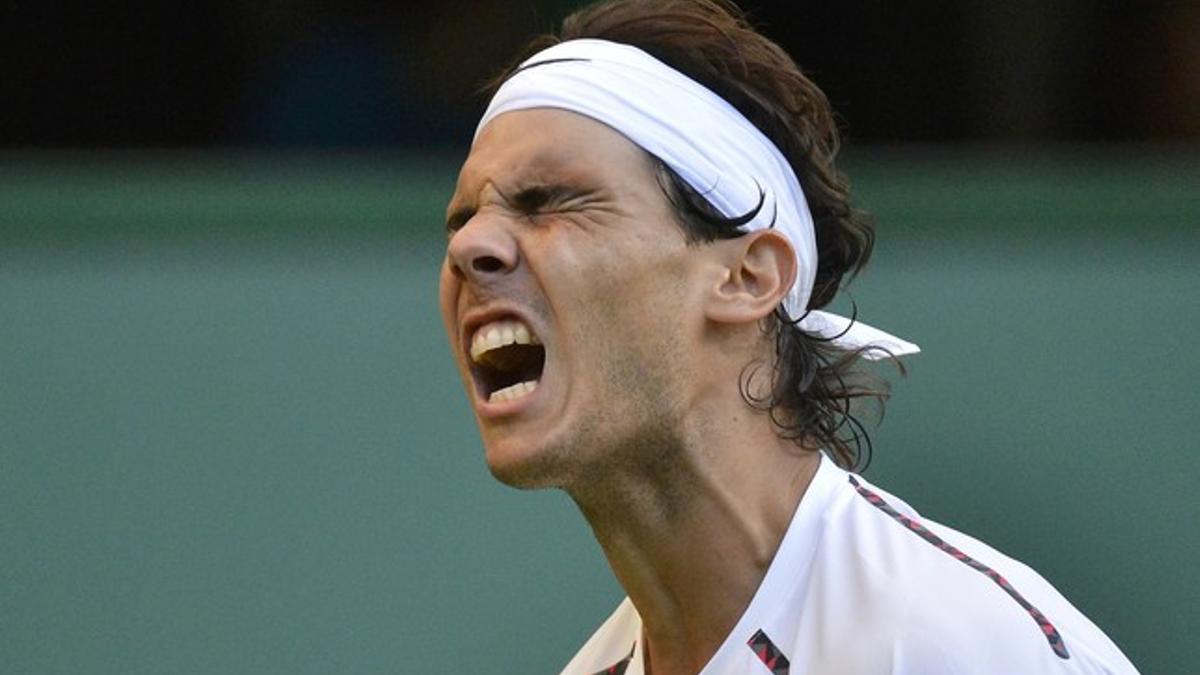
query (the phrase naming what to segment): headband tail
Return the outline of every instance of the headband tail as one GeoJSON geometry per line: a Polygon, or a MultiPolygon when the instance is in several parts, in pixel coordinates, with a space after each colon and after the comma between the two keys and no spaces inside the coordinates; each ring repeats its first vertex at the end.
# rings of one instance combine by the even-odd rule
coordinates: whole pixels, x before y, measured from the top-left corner
{"type": "Polygon", "coordinates": [[[850,351],[867,348],[862,354],[863,358],[870,360],[879,360],[890,356],[901,356],[921,352],[918,345],[858,321],[823,311],[810,311],[799,324],[800,329],[831,340],[834,345],[842,349],[850,351]]]}

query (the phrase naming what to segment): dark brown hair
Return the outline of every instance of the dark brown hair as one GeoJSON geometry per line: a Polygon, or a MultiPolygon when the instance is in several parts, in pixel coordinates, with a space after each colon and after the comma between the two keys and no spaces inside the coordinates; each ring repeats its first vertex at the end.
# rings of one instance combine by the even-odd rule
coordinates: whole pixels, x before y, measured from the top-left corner
{"type": "MultiPolygon", "coordinates": [[[[609,0],[586,7],[566,17],[558,34],[534,38],[518,61],[562,40],[597,38],[636,46],[722,96],[771,139],[791,164],[804,191],[814,222],[819,261],[808,311],[830,303],[844,280],[850,279],[866,264],[874,243],[874,227],[868,216],[850,206],[848,181],[833,164],[839,148],[839,130],[826,97],[779,46],[755,30],[734,3],[715,0],[609,0]]],[[[751,363],[743,373],[740,387],[749,405],[767,411],[782,436],[803,445],[827,448],[842,467],[863,469],[869,461],[871,446],[866,429],[851,410],[852,400],[866,398],[881,402],[888,395],[885,383],[856,369],[863,352],[842,350],[797,328],[800,317],[791,317],[781,304],[763,328],[774,338],[776,357],[769,369],[772,377],[769,397],[759,398],[750,394],[750,383],[764,364],[751,363]]],[[[676,211],[689,241],[697,244],[741,235],[746,218],[725,218],[666,165],[659,161],[660,182],[676,211]]],[[[492,84],[494,88],[514,72],[514,65],[492,84]]]]}

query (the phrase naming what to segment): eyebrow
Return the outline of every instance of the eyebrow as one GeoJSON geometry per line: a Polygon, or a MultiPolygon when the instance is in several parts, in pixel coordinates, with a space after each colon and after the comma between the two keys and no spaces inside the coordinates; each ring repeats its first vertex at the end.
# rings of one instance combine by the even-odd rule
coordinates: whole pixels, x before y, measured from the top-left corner
{"type": "Polygon", "coordinates": [[[454,209],[446,218],[445,228],[447,232],[453,232],[461,228],[476,213],[476,209],[472,207],[465,206],[454,209]]]}

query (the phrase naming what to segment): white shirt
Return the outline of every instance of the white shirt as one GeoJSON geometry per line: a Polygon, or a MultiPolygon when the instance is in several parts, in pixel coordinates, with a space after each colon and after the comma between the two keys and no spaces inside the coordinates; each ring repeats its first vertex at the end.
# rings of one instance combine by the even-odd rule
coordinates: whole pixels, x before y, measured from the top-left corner
{"type": "MultiPolygon", "coordinates": [[[[1046,673],[1067,675],[1137,673],[1136,669],[1112,642],[1035,571],[977,540],[921,517],[903,501],[843,470],[825,456],[796,511],[770,567],[745,612],[700,675],[929,675],[949,673],[1000,675],[1046,673]]],[[[645,675],[641,617],[627,597],[564,669],[563,675],[645,675]]]]}

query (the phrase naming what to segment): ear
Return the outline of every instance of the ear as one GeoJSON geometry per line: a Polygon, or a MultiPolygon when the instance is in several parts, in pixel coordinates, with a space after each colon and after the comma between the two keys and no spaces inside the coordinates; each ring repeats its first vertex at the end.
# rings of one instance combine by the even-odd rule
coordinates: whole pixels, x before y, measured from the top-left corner
{"type": "Polygon", "coordinates": [[[713,242],[718,248],[719,278],[706,298],[705,314],[708,319],[723,323],[755,322],[769,315],[785,298],[795,279],[797,272],[797,263],[794,251],[788,239],[777,231],[768,229],[752,232],[737,238],[713,242]]]}

